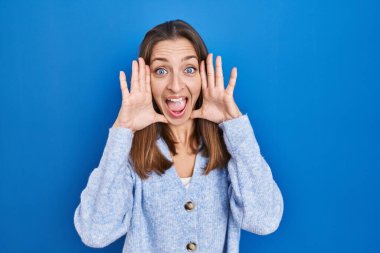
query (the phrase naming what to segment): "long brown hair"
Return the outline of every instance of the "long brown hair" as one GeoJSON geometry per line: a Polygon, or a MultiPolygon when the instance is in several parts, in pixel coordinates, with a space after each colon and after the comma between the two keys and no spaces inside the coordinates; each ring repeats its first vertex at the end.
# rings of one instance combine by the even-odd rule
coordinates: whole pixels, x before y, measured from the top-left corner
{"type": "MultiPolygon", "coordinates": [[[[148,173],[155,172],[161,175],[174,164],[161,153],[155,142],[160,134],[171,152],[176,155],[175,140],[173,133],[165,123],[157,122],[135,132],[133,139],[130,157],[136,172],[143,180],[149,177],[148,173]]],[[[231,157],[227,150],[224,141],[222,131],[216,123],[200,118],[194,119],[195,128],[190,137],[191,149],[194,155],[201,150],[202,155],[209,158],[204,174],[206,175],[212,170],[216,168],[223,168],[231,157]],[[203,143],[198,151],[200,137],[203,143]]],[[[195,29],[189,24],[182,20],[178,19],[165,22],[156,26],[147,32],[143,40],[140,45],[139,57],[142,57],[146,63],[150,63],[153,48],[156,43],[166,40],[174,40],[180,38],[186,38],[192,43],[197,54],[199,63],[207,58],[208,50],[203,40],[195,29]]],[[[195,110],[201,108],[202,100],[202,90],[195,104],[195,110]]],[[[156,112],[162,114],[160,110],[152,97],[153,105],[156,112]]]]}

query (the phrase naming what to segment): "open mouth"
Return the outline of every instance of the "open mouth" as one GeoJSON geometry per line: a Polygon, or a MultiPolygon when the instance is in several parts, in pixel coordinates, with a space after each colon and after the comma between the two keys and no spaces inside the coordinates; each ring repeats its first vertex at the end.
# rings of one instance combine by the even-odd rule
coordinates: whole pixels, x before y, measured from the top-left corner
{"type": "Polygon", "coordinates": [[[187,97],[180,97],[178,98],[174,98],[166,99],[166,107],[169,112],[170,115],[174,118],[178,118],[184,115],[185,110],[186,111],[188,99],[187,97]]]}

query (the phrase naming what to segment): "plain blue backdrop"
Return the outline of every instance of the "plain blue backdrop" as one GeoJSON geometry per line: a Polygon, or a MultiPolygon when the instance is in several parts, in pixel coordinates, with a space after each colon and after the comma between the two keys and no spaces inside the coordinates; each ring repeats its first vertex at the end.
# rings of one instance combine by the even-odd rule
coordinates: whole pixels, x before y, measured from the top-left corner
{"type": "Polygon", "coordinates": [[[139,44],[146,32],[154,26],[165,21],[180,18],[194,26],[204,39],[210,52],[223,57],[223,70],[227,80],[233,65],[238,67],[238,77],[234,96],[241,111],[249,116],[263,154],[270,166],[284,197],[284,215],[279,229],[266,237],[242,231],[240,252],[379,252],[380,199],[378,186],[380,170],[379,133],[379,76],[379,1],[300,0],[222,1],[2,1],[0,3],[0,109],[1,113],[0,180],[0,252],[121,252],[125,236],[103,249],[89,248],[82,243],[73,225],[73,214],[90,173],[99,163],[110,127],[116,119],[121,99],[118,77],[120,70],[124,70],[130,79],[131,61],[137,58],[139,44]]]}

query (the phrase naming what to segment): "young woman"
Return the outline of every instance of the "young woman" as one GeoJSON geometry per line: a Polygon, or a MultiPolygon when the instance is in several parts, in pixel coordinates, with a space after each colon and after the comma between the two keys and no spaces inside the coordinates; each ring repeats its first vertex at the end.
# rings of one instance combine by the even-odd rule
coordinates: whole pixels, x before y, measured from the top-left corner
{"type": "Polygon", "coordinates": [[[199,34],[187,23],[181,20],[174,20],[156,26],[146,34],[140,48],[138,61],[133,60],[130,90],[127,85],[125,73],[120,71],[120,83],[122,98],[121,108],[114,124],[110,129],[106,145],[98,167],[93,170],[81,195],[80,203],[74,213],[74,225],[84,244],[98,248],[104,247],[126,234],[123,252],[134,253],[165,252],[175,253],[192,251],[210,253],[239,252],[240,229],[263,235],[270,234],[278,228],[283,215],[283,198],[269,167],[262,155],[247,114],[241,113],[233,98],[233,92],[237,77],[237,69],[233,67],[226,90],[224,86],[221,56],[216,57],[215,69],[213,65],[213,55],[209,53],[199,34]]]}

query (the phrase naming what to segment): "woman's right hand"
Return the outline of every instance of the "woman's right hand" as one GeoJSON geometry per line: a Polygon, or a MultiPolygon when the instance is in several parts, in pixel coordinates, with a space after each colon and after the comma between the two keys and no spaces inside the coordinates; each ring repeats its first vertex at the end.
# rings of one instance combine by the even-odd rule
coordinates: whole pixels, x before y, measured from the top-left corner
{"type": "Polygon", "coordinates": [[[131,129],[134,132],[142,129],[153,123],[159,122],[168,123],[168,122],[164,115],[158,113],[153,109],[152,96],[150,84],[150,69],[142,57],[139,57],[138,62],[134,60],[132,62],[132,72],[130,93],[128,90],[125,72],[120,71],[120,86],[122,94],[122,104],[117,118],[112,127],[122,127],[131,129]]]}

